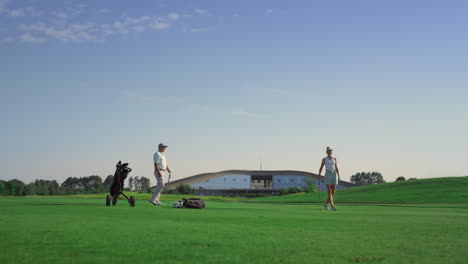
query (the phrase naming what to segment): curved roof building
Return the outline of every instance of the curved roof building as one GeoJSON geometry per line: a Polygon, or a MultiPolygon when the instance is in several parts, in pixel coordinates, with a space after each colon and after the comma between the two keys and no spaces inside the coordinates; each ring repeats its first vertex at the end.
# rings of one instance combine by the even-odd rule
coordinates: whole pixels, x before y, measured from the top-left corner
{"type": "MultiPolygon", "coordinates": [[[[196,190],[201,195],[228,193],[253,192],[274,192],[282,189],[294,187],[300,188],[304,188],[311,184],[316,184],[317,178],[317,174],[303,171],[285,170],[267,171],[261,170],[227,170],[218,172],[204,173],[177,180],[169,183],[168,188],[173,189],[182,184],[187,184],[196,190]]],[[[355,186],[352,184],[341,180],[337,186],[337,189],[355,186]]],[[[323,175],[321,178],[321,189],[326,190],[325,184],[323,184],[323,175]]]]}

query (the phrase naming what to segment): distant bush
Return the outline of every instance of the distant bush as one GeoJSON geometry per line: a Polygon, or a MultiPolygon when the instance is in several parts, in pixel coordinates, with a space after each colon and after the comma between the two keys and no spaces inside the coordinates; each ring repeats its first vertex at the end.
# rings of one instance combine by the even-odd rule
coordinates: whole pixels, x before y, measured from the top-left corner
{"type": "MultiPolygon", "coordinates": [[[[162,192],[164,194],[177,194],[177,190],[176,189],[172,189],[164,188],[162,192]]],[[[152,192],[151,190],[150,193],[152,192]]]]}
{"type": "Polygon", "coordinates": [[[279,191],[279,195],[284,195],[298,193],[303,192],[302,190],[296,187],[292,187],[290,188],[286,188],[282,189],[279,191]]]}
{"type": "Polygon", "coordinates": [[[176,194],[194,194],[196,193],[195,189],[193,189],[190,185],[186,184],[181,184],[176,187],[176,194]]]}
{"type": "Polygon", "coordinates": [[[317,186],[313,180],[309,178],[307,180],[307,186],[303,188],[303,192],[310,193],[312,192],[316,192],[317,190],[317,186]]]}
{"type": "MultiPolygon", "coordinates": [[[[267,193],[245,193],[247,194],[243,194],[240,196],[251,198],[260,197],[264,197],[271,196],[271,194],[267,193]]],[[[236,197],[238,196],[233,196],[236,197]]]]}
{"type": "Polygon", "coordinates": [[[404,181],[406,180],[404,176],[401,176],[397,178],[395,182],[404,181]]]}
{"type": "Polygon", "coordinates": [[[289,188],[288,192],[290,193],[288,194],[298,193],[302,192],[302,190],[296,187],[291,187],[292,188],[289,188]]]}

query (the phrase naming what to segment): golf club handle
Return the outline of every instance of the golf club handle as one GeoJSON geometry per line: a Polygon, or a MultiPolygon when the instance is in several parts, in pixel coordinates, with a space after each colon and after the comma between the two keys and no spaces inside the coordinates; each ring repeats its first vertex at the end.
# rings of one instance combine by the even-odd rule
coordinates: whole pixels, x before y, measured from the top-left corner
{"type": "Polygon", "coordinates": [[[166,187],[169,183],[171,178],[171,174],[169,174],[167,184],[166,182],[166,187]]]}

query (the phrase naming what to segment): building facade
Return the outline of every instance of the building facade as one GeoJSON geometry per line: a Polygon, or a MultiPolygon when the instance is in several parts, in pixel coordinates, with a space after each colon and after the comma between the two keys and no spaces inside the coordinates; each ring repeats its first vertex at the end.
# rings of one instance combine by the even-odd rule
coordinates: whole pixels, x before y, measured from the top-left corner
{"type": "MultiPolygon", "coordinates": [[[[280,171],[260,171],[238,170],[231,170],[212,173],[204,173],[173,181],[169,183],[168,188],[173,189],[182,184],[187,184],[197,191],[198,195],[214,195],[253,192],[277,192],[283,189],[295,187],[303,189],[312,184],[319,188],[317,180],[317,175],[309,172],[284,170],[280,171]]],[[[354,185],[348,182],[340,181],[336,189],[346,188],[354,185]]],[[[326,190],[325,184],[323,184],[323,177],[321,177],[320,190],[326,190]]]]}

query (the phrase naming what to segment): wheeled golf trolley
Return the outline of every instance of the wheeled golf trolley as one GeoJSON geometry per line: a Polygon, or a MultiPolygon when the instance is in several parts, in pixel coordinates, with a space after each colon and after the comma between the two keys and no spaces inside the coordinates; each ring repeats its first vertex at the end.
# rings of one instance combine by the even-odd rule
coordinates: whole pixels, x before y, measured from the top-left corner
{"type": "Polygon", "coordinates": [[[106,206],[111,206],[111,202],[113,206],[115,206],[118,200],[120,195],[123,195],[128,201],[131,207],[135,207],[135,200],[134,196],[127,197],[123,192],[123,190],[124,182],[128,175],[132,170],[132,169],[128,167],[128,163],[124,163],[122,164],[120,160],[116,166],[116,171],[114,175],[114,180],[110,188],[110,195],[107,195],[106,200],[106,206]]]}

